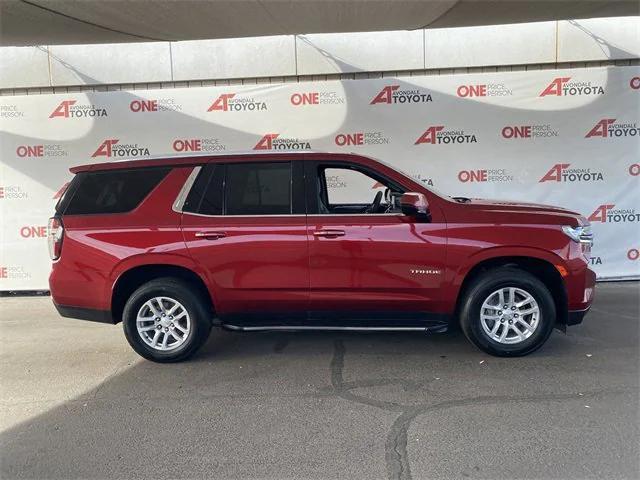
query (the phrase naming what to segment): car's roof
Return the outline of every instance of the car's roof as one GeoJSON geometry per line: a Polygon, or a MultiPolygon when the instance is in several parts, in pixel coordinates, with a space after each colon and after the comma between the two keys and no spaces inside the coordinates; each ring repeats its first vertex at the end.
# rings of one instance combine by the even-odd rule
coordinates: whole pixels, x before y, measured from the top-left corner
{"type": "Polygon", "coordinates": [[[90,171],[138,168],[161,166],[180,166],[197,165],[211,162],[246,161],[250,160],[256,161],[290,160],[295,158],[299,160],[308,159],[325,159],[370,158],[363,155],[352,153],[311,151],[311,150],[252,151],[246,151],[203,153],[177,154],[147,157],[143,159],[125,159],[116,161],[87,164],[71,167],[70,172],[75,173],[90,171]]]}

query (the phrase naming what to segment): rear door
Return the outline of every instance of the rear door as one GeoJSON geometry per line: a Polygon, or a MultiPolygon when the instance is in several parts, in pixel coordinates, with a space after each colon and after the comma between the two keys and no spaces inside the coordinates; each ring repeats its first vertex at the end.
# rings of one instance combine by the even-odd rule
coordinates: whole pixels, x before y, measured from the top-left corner
{"type": "Polygon", "coordinates": [[[405,188],[367,168],[351,163],[330,161],[324,162],[305,162],[309,212],[308,220],[310,267],[310,314],[312,322],[317,323],[348,320],[347,325],[404,327],[423,326],[430,320],[438,322],[443,315],[438,314],[446,248],[446,225],[421,222],[402,214],[397,206],[396,200],[405,188]]]}
{"type": "Polygon", "coordinates": [[[305,319],[308,306],[309,273],[303,175],[301,162],[296,161],[259,161],[208,165],[201,168],[183,207],[182,229],[190,254],[206,271],[213,289],[215,307],[223,322],[245,327],[291,322],[299,325],[305,319]]]}

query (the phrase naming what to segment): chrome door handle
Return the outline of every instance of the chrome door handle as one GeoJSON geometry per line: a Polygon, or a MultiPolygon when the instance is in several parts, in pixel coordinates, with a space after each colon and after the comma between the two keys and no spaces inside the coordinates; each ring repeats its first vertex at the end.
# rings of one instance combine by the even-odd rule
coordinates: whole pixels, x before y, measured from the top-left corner
{"type": "Polygon", "coordinates": [[[216,240],[222,238],[223,238],[227,235],[223,232],[213,231],[205,231],[203,232],[197,232],[195,233],[195,237],[199,238],[203,238],[212,240],[216,240]]]}
{"type": "Polygon", "coordinates": [[[313,232],[313,236],[320,237],[333,238],[342,236],[346,235],[344,230],[320,230],[313,232]]]}

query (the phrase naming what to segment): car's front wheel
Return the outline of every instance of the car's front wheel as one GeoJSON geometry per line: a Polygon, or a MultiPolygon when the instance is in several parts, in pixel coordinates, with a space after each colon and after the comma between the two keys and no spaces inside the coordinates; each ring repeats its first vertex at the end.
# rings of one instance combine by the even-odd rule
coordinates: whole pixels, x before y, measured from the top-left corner
{"type": "Polygon", "coordinates": [[[158,362],[175,362],[187,359],[207,340],[211,327],[211,315],[203,298],[187,283],[175,278],[159,278],[143,285],[134,292],[126,303],[123,312],[123,326],[125,335],[129,343],[138,354],[150,360],[158,362]]]}
{"type": "Polygon", "coordinates": [[[462,329],[469,340],[485,352],[498,356],[520,356],[528,354],[540,348],[550,336],[556,319],[556,312],[554,300],[547,287],[536,277],[525,271],[510,267],[502,267],[485,272],[476,278],[466,290],[460,311],[460,321],[462,329]]]}

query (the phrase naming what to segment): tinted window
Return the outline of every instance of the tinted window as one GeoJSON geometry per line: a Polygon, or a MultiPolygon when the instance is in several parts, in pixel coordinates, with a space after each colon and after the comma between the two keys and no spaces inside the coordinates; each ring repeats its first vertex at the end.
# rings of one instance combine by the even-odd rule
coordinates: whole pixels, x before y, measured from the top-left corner
{"type": "Polygon", "coordinates": [[[134,209],[169,172],[170,168],[140,168],[142,169],[113,171],[87,172],[79,173],[73,183],[74,190],[73,195],[69,200],[64,212],[68,215],[81,214],[98,214],[127,212],[134,209]]]}
{"type": "Polygon", "coordinates": [[[310,211],[315,211],[320,214],[374,214],[395,213],[399,211],[399,198],[404,191],[403,187],[375,171],[367,168],[354,165],[335,162],[331,164],[324,164],[319,163],[314,166],[307,166],[307,189],[308,193],[307,202],[310,211]]]}
{"type": "Polygon", "coordinates": [[[324,170],[327,195],[329,205],[350,204],[370,204],[380,190],[383,194],[387,186],[359,171],[345,168],[327,168],[324,170]]]}
{"type": "Polygon", "coordinates": [[[210,164],[202,168],[188,195],[183,207],[183,211],[212,215],[221,215],[223,203],[223,185],[225,169],[224,165],[210,164]]]}
{"type": "Polygon", "coordinates": [[[250,215],[291,214],[291,165],[289,161],[281,163],[247,163],[227,164],[225,187],[226,197],[225,202],[227,215],[250,215]]]}

